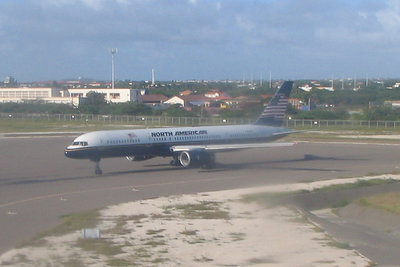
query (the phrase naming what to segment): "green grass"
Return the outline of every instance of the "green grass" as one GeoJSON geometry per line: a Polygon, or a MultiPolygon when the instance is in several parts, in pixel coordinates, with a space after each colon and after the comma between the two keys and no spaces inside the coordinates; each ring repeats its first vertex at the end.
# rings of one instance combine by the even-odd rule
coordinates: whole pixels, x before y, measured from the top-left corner
{"type": "Polygon", "coordinates": [[[133,263],[127,260],[118,258],[109,258],[111,259],[107,259],[106,262],[107,266],[124,266],[122,267],[131,266],[136,266],[133,263]]]}
{"type": "Polygon", "coordinates": [[[159,258],[156,258],[150,262],[154,264],[159,264],[164,263],[168,261],[168,259],[164,258],[163,258],[157,257],[159,258]]]}
{"type": "Polygon", "coordinates": [[[244,195],[241,200],[246,203],[256,202],[261,204],[266,207],[271,208],[281,204],[286,199],[288,199],[294,196],[308,193],[311,191],[305,190],[299,190],[301,191],[283,192],[271,192],[252,194],[244,195]]]}
{"type": "Polygon", "coordinates": [[[247,261],[249,265],[249,266],[254,265],[270,264],[274,264],[278,265],[277,262],[271,259],[263,258],[259,259],[261,258],[252,258],[247,261]]]}
{"type": "Polygon", "coordinates": [[[337,248],[349,250],[353,248],[347,243],[337,241],[332,239],[332,240],[327,243],[328,246],[335,247],[337,248]]]}
{"type": "Polygon", "coordinates": [[[156,235],[166,230],[164,229],[161,229],[157,230],[147,230],[146,234],[149,235],[156,235]]]}
{"type": "MultiPolygon", "coordinates": [[[[305,190],[294,191],[288,192],[277,192],[269,193],[271,192],[254,194],[244,195],[241,200],[244,202],[256,202],[270,208],[275,206],[280,205],[286,201],[284,200],[289,200],[295,196],[307,194],[316,192],[320,193],[337,191],[341,190],[357,188],[369,186],[375,186],[385,184],[397,183],[400,181],[393,179],[371,179],[369,180],[357,180],[356,182],[352,183],[339,184],[331,185],[320,188],[315,189],[311,191],[305,190]]],[[[343,207],[350,203],[346,200],[341,200],[332,204],[333,208],[343,207]]]]}
{"type": "Polygon", "coordinates": [[[29,260],[27,256],[22,254],[17,254],[17,255],[12,258],[12,259],[8,261],[4,261],[0,262],[1,266],[18,266],[18,264],[23,264],[27,266],[32,265],[33,265],[33,261],[29,260]]]}
{"type": "Polygon", "coordinates": [[[213,261],[213,259],[203,256],[199,257],[199,258],[197,257],[193,260],[196,262],[203,262],[201,263],[209,262],[213,261]]]}
{"type": "Polygon", "coordinates": [[[43,238],[50,236],[59,236],[63,235],[79,230],[86,228],[92,228],[96,226],[99,220],[99,212],[96,210],[87,211],[68,215],[61,216],[62,222],[51,230],[45,231],[39,234],[30,240],[19,245],[18,247],[33,246],[43,246],[47,243],[43,238]]]}
{"type": "MultiPolygon", "coordinates": [[[[63,116],[61,120],[55,119],[40,118],[32,119],[0,118],[0,133],[17,132],[37,132],[58,131],[62,132],[73,131],[82,131],[82,132],[106,129],[111,129],[120,128],[129,125],[142,128],[147,127],[159,127],[163,125],[150,124],[152,125],[146,124],[146,121],[126,121],[122,115],[121,117],[121,121],[109,121],[109,119],[90,120],[86,122],[85,119],[72,119],[68,117],[65,121],[63,116]]],[[[305,139],[337,139],[339,135],[349,134],[352,135],[364,135],[368,140],[368,135],[381,134],[400,134],[400,127],[396,128],[386,128],[382,127],[378,128],[374,127],[369,128],[366,126],[361,127],[343,126],[332,126],[326,127],[322,125],[320,127],[316,126],[310,127],[303,127],[299,126],[295,127],[288,127],[297,130],[304,130],[304,132],[296,133],[289,136],[291,137],[305,139]],[[324,134],[312,132],[315,131],[324,131],[329,132],[324,134]]],[[[347,139],[344,137],[339,137],[342,139],[347,139]]],[[[184,127],[189,125],[180,125],[184,127]]],[[[97,114],[93,116],[97,118],[97,114]]],[[[157,117],[154,121],[158,121],[157,117]]],[[[172,123],[172,119],[168,121],[172,123]]]]}
{"type": "Polygon", "coordinates": [[[391,192],[393,193],[380,194],[360,199],[356,202],[364,206],[367,206],[372,207],[386,211],[395,214],[400,215],[400,193],[398,192],[391,192]]]}
{"type": "Polygon", "coordinates": [[[80,260],[77,255],[77,258],[70,259],[65,262],[62,263],[63,266],[70,267],[84,267],[87,265],[83,263],[81,259],[80,260]]]}
{"type": "Polygon", "coordinates": [[[193,236],[197,235],[197,232],[199,231],[195,230],[185,230],[181,232],[180,233],[180,234],[188,236],[193,236]]]}
{"type": "Polygon", "coordinates": [[[184,218],[193,219],[230,219],[229,212],[220,209],[221,203],[217,202],[209,201],[203,201],[197,204],[190,204],[171,206],[165,207],[166,211],[173,209],[180,211],[184,218]]]}
{"type": "MultiPolygon", "coordinates": [[[[0,133],[25,132],[85,132],[99,130],[104,130],[120,128],[126,127],[130,123],[105,123],[101,121],[94,121],[87,122],[79,120],[73,121],[75,120],[50,120],[34,119],[30,120],[26,119],[18,119],[14,120],[6,119],[0,119],[0,133]]],[[[136,124],[132,124],[132,127],[139,127],[143,129],[144,125],[139,126],[136,124]]]]}
{"type": "Polygon", "coordinates": [[[332,208],[336,209],[344,207],[349,205],[351,202],[347,200],[343,199],[344,200],[341,200],[332,204],[331,207],[332,208]]]}
{"type": "Polygon", "coordinates": [[[365,127],[361,128],[348,128],[323,127],[319,128],[290,128],[294,130],[303,131],[297,133],[291,134],[283,139],[290,140],[300,140],[323,141],[333,141],[337,140],[342,141],[361,141],[371,143],[383,142],[388,143],[399,143],[399,141],[394,139],[384,139],[386,138],[379,139],[369,137],[375,135],[396,135],[400,134],[400,127],[395,129],[379,128],[372,128],[370,129],[365,127]],[[353,136],[358,136],[358,138],[353,138],[353,136]]]}
{"type": "Polygon", "coordinates": [[[232,239],[232,241],[241,241],[245,239],[246,234],[244,233],[236,232],[232,232],[234,233],[229,233],[229,235],[232,239]]]}
{"type": "Polygon", "coordinates": [[[80,248],[85,251],[93,252],[98,255],[99,254],[106,256],[114,256],[123,253],[122,248],[123,246],[116,245],[113,243],[107,240],[103,239],[80,239],[76,242],[76,246],[80,248]]]}
{"type": "Polygon", "coordinates": [[[372,179],[368,180],[357,180],[356,182],[352,183],[339,184],[327,186],[313,190],[313,192],[326,192],[339,190],[350,189],[368,186],[373,186],[385,184],[396,183],[398,182],[398,180],[392,179],[372,179]]]}
{"type": "Polygon", "coordinates": [[[146,242],[143,244],[149,246],[154,247],[166,245],[166,242],[163,240],[150,240],[146,242]]]}

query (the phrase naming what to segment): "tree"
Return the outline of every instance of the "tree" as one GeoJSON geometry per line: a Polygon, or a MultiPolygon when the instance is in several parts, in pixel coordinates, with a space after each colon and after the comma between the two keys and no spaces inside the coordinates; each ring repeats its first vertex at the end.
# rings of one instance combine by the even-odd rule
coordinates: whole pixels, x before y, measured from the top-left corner
{"type": "Polygon", "coordinates": [[[92,114],[97,114],[101,113],[100,110],[105,107],[107,103],[106,102],[103,94],[92,91],[89,91],[87,95],[79,105],[79,109],[81,113],[92,114]]]}
{"type": "Polygon", "coordinates": [[[177,117],[196,117],[196,114],[192,112],[186,110],[178,104],[174,104],[176,105],[172,105],[164,110],[162,113],[162,115],[166,116],[177,117]]]}
{"type": "Polygon", "coordinates": [[[144,104],[128,102],[129,103],[114,104],[110,107],[113,114],[117,114],[122,115],[126,114],[127,115],[152,115],[152,108],[144,104]]]}
{"type": "Polygon", "coordinates": [[[106,104],[105,98],[103,94],[102,93],[98,93],[93,91],[89,91],[91,92],[88,92],[86,97],[85,104],[90,105],[102,105],[106,104]]]}

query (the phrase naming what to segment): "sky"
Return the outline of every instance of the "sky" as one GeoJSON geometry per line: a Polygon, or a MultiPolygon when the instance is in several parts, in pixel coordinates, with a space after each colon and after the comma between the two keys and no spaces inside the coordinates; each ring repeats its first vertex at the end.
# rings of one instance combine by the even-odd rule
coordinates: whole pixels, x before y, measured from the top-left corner
{"type": "Polygon", "coordinates": [[[187,80],[262,79],[269,79],[269,72],[276,79],[303,79],[384,77],[389,78],[400,78],[400,0],[154,0],[0,0],[0,80],[11,75],[21,82],[65,79],[90,78],[107,81],[111,79],[111,48],[117,48],[119,52],[115,56],[115,71],[117,80],[151,80],[151,69],[155,70],[156,80],[187,80]]]}

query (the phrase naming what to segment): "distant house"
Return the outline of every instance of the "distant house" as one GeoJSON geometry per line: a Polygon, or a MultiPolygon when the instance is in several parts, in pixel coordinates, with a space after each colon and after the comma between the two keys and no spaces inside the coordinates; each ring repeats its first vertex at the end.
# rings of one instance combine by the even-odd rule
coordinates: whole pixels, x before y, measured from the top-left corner
{"type": "Polygon", "coordinates": [[[400,101],[396,100],[386,100],[388,101],[384,101],[384,106],[394,108],[400,108],[400,101]]]}
{"type": "Polygon", "coordinates": [[[183,107],[185,107],[185,100],[182,98],[184,97],[174,96],[173,97],[163,102],[166,104],[174,105],[177,104],[183,107]]]}
{"type": "Polygon", "coordinates": [[[218,90],[215,90],[208,92],[204,94],[205,97],[210,98],[215,98],[223,95],[223,92],[217,91],[218,90]]]}
{"type": "Polygon", "coordinates": [[[260,99],[252,97],[244,96],[237,96],[239,97],[224,100],[223,102],[227,105],[225,106],[228,107],[228,106],[232,109],[246,109],[251,107],[255,105],[259,105],[261,103],[260,99]]]}
{"type": "Polygon", "coordinates": [[[219,91],[215,90],[208,92],[204,94],[205,97],[210,98],[216,100],[227,100],[232,99],[229,95],[224,92],[219,91]]]}
{"type": "Polygon", "coordinates": [[[289,103],[295,108],[299,110],[301,110],[303,108],[304,104],[302,100],[298,98],[289,98],[289,103]]]}
{"type": "Polygon", "coordinates": [[[335,91],[335,88],[331,87],[318,86],[320,87],[316,87],[316,89],[323,90],[331,91],[335,91]]]}
{"type": "Polygon", "coordinates": [[[300,89],[304,91],[309,92],[311,91],[313,87],[308,85],[309,84],[307,84],[303,86],[299,86],[299,90],[300,89]]]}
{"type": "Polygon", "coordinates": [[[186,96],[174,96],[163,103],[168,104],[174,105],[172,104],[178,104],[185,108],[190,110],[193,106],[198,106],[209,107],[211,100],[202,95],[190,95],[186,96]]]}
{"type": "Polygon", "coordinates": [[[183,91],[179,93],[181,97],[182,96],[187,96],[192,94],[193,92],[190,90],[186,90],[184,91],[183,91]]]}
{"type": "Polygon", "coordinates": [[[142,103],[148,105],[153,106],[157,106],[162,105],[165,101],[169,100],[167,99],[169,98],[161,94],[155,94],[151,95],[143,95],[141,96],[142,100],[142,103]]]}
{"type": "Polygon", "coordinates": [[[393,88],[399,88],[400,86],[400,82],[396,82],[394,86],[393,84],[393,88]]]}

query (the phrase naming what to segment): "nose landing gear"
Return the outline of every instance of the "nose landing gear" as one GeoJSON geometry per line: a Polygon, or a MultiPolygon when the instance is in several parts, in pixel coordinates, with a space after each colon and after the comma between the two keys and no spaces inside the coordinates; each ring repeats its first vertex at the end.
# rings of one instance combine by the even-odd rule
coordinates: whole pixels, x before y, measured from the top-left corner
{"type": "Polygon", "coordinates": [[[100,167],[100,159],[91,159],[91,162],[92,160],[95,164],[95,174],[98,175],[102,175],[102,171],[100,167]]]}

